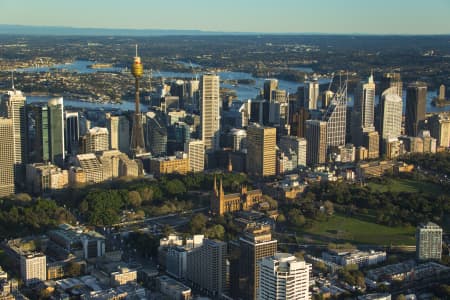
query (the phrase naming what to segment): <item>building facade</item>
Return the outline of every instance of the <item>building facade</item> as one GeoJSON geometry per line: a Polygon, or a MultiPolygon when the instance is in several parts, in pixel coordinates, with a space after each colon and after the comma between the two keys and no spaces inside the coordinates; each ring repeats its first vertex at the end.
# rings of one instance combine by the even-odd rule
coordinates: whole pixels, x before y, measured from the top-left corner
{"type": "Polygon", "coordinates": [[[434,223],[428,222],[428,223],[419,225],[416,230],[416,255],[419,260],[440,260],[442,256],[442,234],[443,232],[441,227],[434,223]]]}
{"type": "Polygon", "coordinates": [[[246,171],[250,174],[263,177],[264,176],[272,176],[276,174],[276,128],[260,126],[258,125],[250,125],[247,130],[247,165],[246,171]]]}
{"type": "Polygon", "coordinates": [[[205,145],[206,152],[215,150],[219,148],[220,120],[220,95],[219,91],[220,87],[220,83],[219,76],[214,74],[204,74],[201,78],[200,84],[201,106],[201,138],[205,145]]]}
{"type": "Polygon", "coordinates": [[[11,132],[13,132],[13,120],[8,118],[4,118],[0,117],[0,197],[10,196],[8,195],[14,194],[15,190],[14,171],[15,173],[15,161],[13,153],[15,149],[14,146],[14,138],[11,132]]]}
{"type": "Polygon", "coordinates": [[[406,105],[405,126],[405,131],[406,135],[411,136],[417,136],[421,126],[422,126],[425,119],[426,108],[427,92],[427,84],[420,82],[414,82],[407,87],[406,105]]]}

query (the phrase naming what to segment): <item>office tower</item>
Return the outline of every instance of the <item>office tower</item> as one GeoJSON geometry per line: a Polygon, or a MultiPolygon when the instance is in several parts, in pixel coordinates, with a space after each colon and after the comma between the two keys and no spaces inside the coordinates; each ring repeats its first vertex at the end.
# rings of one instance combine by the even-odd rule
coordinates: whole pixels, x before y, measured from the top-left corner
{"type": "Polygon", "coordinates": [[[187,142],[186,141],[184,152],[188,153],[189,161],[189,166],[190,172],[203,172],[204,170],[205,154],[204,144],[202,140],[191,140],[187,142]]]}
{"type": "Polygon", "coordinates": [[[167,127],[167,138],[168,136],[167,149],[168,155],[173,155],[177,151],[183,151],[185,143],[190,140],[190,126],[183,122],[177,122],[167,127]]]}
{"type": "Polygon", "coordinates": [[[11,131],[13,139],[14,151],[9,155],[13,155],[15,167],[15,183],[23,183],[24,169],[23,164],[26,163],[27,149],[27,142],[26,107],[25,108],[26,99],[22,92],[15,89],[13,84],[12,89],[2,96],[2,105],[1,110],[3,116],[12,119],[13,125],[13,130],[11,131]]]}
{"type": "Polygon", "coordinates": [[[423,152],[426,153],[436,153],[436,150],[437,140],[431,136],[430,131],[426,130],[420,130],[418,134],[418,139],[419,137],[422,141],[423,145],[423,152]]]}
{"type": "Polygon", "coordinates": [[[363,134],[366,132],[374,131],[374,115],[375,93],[375,83],[373,79],[373,75],[371,74],[367,82],[360,83],[356,88],[355,93],[354,104],[351,117],[352,117],[351,131],[352,133],[352,143],[356,146],[361,146],[362,142],[363,134]]]}
{"type": "Polygon", "coordinates": [[[270,101],[268,102],[272,101],[272,91],[278,89],[278,80],[276,79],[266,79],[264,82],[263,91],[263,95],[265,100],[270,101]]]}
{"type": "Polygon", "coordinates": [[[311,110],[317,109],[317,105],[319,97],[319,84],[318,80],[315,78],[311,81],[305,82],[305,89],[304,96],[305,96],[304,103],[306,109],[311,110]]]}
{"type": "Polygon", "coordinates": [[[395,87],[387,89],[383,92],[381,97],[380,104],[380,111],[381,133],[381,139],[396,138],[401,135],[402,117],[402,111],[403,103],[401,98],[396,93],[396,88],[395,87]]]}
{"type": "Polygon", "coordinates": [[[389,159],[394,159],[401,155],[403,151],[403,143],[397,138],[386,138],[388,139],[383,139],[383,152],[386,158],[389,159]]]}
{"type": "Polygon", "coordinates": [[[55,98],[48,101],[48,123],[50,147],[49,148],[50,152],[50,156],[49,160],[54,164],[61,166],[64,164],[65,157],[65,153],[64,130],[64,115],[63,98],[61,97],[59,98],[55,98]]]}
{"type": "Polygon", "coordinates": [[[276,174],[276,128],[257,125],[250,125],[247,130],[247,173],[258,176],[272,176],[276,174]]]}
{"type": "Polygon", "coordinates": [[[34,163],[32,164],[26,164],[26,176],[27,190],[33,194],[40,195],[44,192],[46,192],[63,189],[63,188],[67,187],[69,178],[68,177],[68,170],[63,170],[55,165],[47,163],[34,163]]]}
{"type": "Polygon", "coordinates": [[[219,91],[220,85],[219,76],[212,74],[204,74],[201,78],[200,86],[201,104],[201,138],[204,142],[206,151],[213,151],[219,148],[220,122],[220,96],[219,91]]]}
{"type": "Polygon", "coordinates": [[[405,128],[406,135],[411,136],[417,136],[421,126],[422,126],[425,119],[426,108],[427,92],[427,84],[420,82],[414,82],[408,86],[407,90],[406,103],[405,128]]]}
{"type": "Polygon", "coordinates": [[[50,161],[50,136],[49,117],[48,106],[44,104],[32,104],[26,110],[31,112],[31,116],[34,121],[34,138],[32,143],[33,147],[30,147],[31,152],[30,155],[30,160],[33,162],[46,162],[50,161]]]}
{"type": "Polygon", "coordinates": [[[392,91],[401,98],[403,97],[403,84],[401,80],[401,76],[400,73],[384,73],[380,83],[380,86],[378,94],[382,94],[386,90],[392,87],[392,91]]]}
{"type": "Polygon", "coordinates": [[[156,111],[156,112],[151,111],[146,114],[147,121],[146,124],[146,144],[149,151],[153,157],[164,156],[167,154],[167,144],[168,136],[165,117],[161,112],[156,111]]]}
{"type": "Polygon", "coordinates": [[[362,146],[366,148],[368,151],[368,158],[370,159],[374,159],[379,157],[379,139],[380,141],[379,135],[377,131],[371,131],[367,132],[364,132],[362,142],[362,146]]]}
{"type": "Polygon", "coordinates": [[[309,282],[312,266],[304,261],[298,259],[293,255],[286,253],[276,253],[274,256],[263,258],[261,262],[259,290],[257,299],[263,300],[267,299],[280,300],[310,300],[309,286],[309,282]]]}
{"type": "Polygon", "coordinates": [[[8,118],[4,118],[0,117],[0,197],[8,196],[15,193],[14,176],[15,167],[14,155],[12,155],[14,152],[14,138],[12,134],[13,130],[13,120],[8,118]]]}
{"type": "Polygon", "coordinates": [[[65,149],[66,149],[68,153],[73,155],[77,153],[78,149],[78,145],[80,136],[80,129],[79,116],[78,112],[72,112],[66,111],[65,114],[65,149]]]}
{"type": "Polygon", "coordinates": [[[247,146],[247,131],[243,129],[240,129],[234,128],[230,130],[229,134],[230,140],[229,145],[232,149],[235,152],[244,150],[247,146]]]}
{"type": "Polygon", "coordinates": [[[437,139],[437,146],[446,148],[450,147],[450,113],[445,112],[443,113],[435,114],[429,118],[429,122],[428,122],[430,130],[431,136],[437,139]]]}
{"type": "Polygon", "coordinates": [[[288,100],[288,95],[286,91],[286,90],[279,89],[275,89],[271,91],[271,96],[270,101],[273,102],[282,103],[286,103],[288,100]]]}
{"type": "Polygon", "coordinates": [[[417,259],[422,260],[440,260],[442,255],[442,234],[443,232],[441,227],[434,223],[428,222],[429,223],[419,225],[416,230],[416,253],[417,259]]]}
{"type": "Polygon", "coordinates": [[[310,117],[310,115],[307,109],[303,107],[300,107],[297,112],[296,112],[292,115],[291,126],[291,135],[298,136],[296,137],[304,138],[306,135],[305,130],[306,126],[306,122],[310,117]]]}
{"type": "Polygon", "coordinates": [[[334,96],[334,92],[327,90],[322,93],[322,109],[327,109],[332,100],[334,96]]]}
{"type": "Polygon", "coordinates": [[[438,99],[441,100],[445,100],[446,98],[446,89],[445,85],[441,84],[439,90],[438,99]]]}
{"type": "Polygon", "coordinates": [[[204,238],[202,246],[195,248],[188,252],[187,257],[187,279],[192,282],[195,286],[199,287],[206,292],[210,296],[219,298],[227,287],[226,280],[226,274],[227,272],[226,267],[227,245],[225,242],[215,240],[205,239],[204,238]]]}
{"type": "Polygon", "coordinates": [[[46,280],[47,278],[47,271],[46,256],[41,253],[27,253],[20,256],[20,268],[21,278],[23,282],[26,286],[31,286],[37,284],[46,280]]]}
{"type": "Polygon", "coordinates": [[[282,136],[279,143],[279,147],[283,152],[287,153],[291,151],[295,152],[297,159],[296,163],[295,168],[299,166],[306,166],[306,162],[307,160],[306,156],[307,150],[307,143],[306,139],[292,136],[282,136]]]}
{"type": "Polygon", "coordinates": [[[273,256],[277,250],[277,241],[272,238],[271,230],[269,225],[258,224],[247,229],[237,242],[232,251],[235,252],[231,259],[230,273],[231,285],[231,293],[233,297],[239,298],[245,300],[252,300],[257,299],[257,292],[259,288],[260,276],[260,263],[262,258],[273,256]]]}
{"type": "Polygon", "coordinates": [[[143,154],[145,151],[145,146],[143,129],[142,124],[142,115],[140,111],[140,105],[139,82],[140,79],[143,75],[143,66],[137,52],[137,44],[136,47],[136,56],[134,57],[134,61],[131,68],[131,72],[135,79],[135,111],[132,130],[130,146],[130,150],[133,156],[137,156],[143,154]]]}
{"type": "Polygon", "coordinates": [[[307,146],[307,165],[312,166],[326,163],[327,147],[327,122],[316,120],[308,120],[305,127],[307,146]]]}
{"type": "Polygon", "coordinates": [[[335,96],[332,100],[323,118],[327,125],[327,140],[326,144],[328,152],[331,148],[345,145],[346,129],[347,100],[347,87],[345,86],[340,89],[340,90],[335,96]]]}
{"type": "Polygon", "coordinates": [[[103,171],[102,166],[100,162],[94,153],[89,153],[83,154],[76,155],[76,165],[82,169],[82,171],[84,182],[82,183],[98,183],[103,181],[103,171]]]}
{"type": "Polygon", "coordinates": [[[150,160],[150,171],[154,176],[159,177],[163,175],[175,173],[185,175],[189,172],[189,159],[186,153],[182,152],[177,152],[175,156],[171,156],[152,158],[150,160]]]}
{"type": "Polygon", "coordinates": [[[199,91],[200,81],[196,79],[195,80],[191,80],[189,81],[187,86],[188,90],[188,94],[189,100],[191,104],[191,109],[195,111],[199,111],[200,110],[200,106],[199,99],[200,98],[199,91]]]}
{"type": "Polygon", "coordinates": [[[129,122],[126,116],[112,116],[109,112],[106,115],[106,127],[109,133],[109,145],[110,149],[114,149],[119,150],[122,152],[127,153],[129,149],[130,138],[129,129],[129,122]]]}
{"type": "Polygon", "coordinates": [[[87,134],[86,137],[86,153],[92,153],[101,151],[105,151],[109,150],[109,133],[107,129],[108,128],[95,127],[90,129],[89,129],[87,134]]]}
{"type": "Polygon", "coordinates": [[[170,88],[170,94],[173,96],[177,96],[178,98],[178,103],[177,103],[179,108],[184,109],[185,105],[185,97],[187,93],[187,90],[185,82],[182,80],[177,80],[173,82],[172,81],[170,88]]]}

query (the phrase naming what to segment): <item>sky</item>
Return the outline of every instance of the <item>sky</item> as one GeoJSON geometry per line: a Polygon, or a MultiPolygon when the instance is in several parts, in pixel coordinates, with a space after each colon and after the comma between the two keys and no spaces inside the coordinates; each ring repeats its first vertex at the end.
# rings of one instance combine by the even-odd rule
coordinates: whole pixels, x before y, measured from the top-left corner
{"type": "Polygon", "coordinates": [[[394,34],[450,34],[450,0],[279,0],[149,0],[0,0],[0,24],[83,27],[97,28],[150,29],[176,29],[235,32],[288,33],[341,33],[394,34]]]}

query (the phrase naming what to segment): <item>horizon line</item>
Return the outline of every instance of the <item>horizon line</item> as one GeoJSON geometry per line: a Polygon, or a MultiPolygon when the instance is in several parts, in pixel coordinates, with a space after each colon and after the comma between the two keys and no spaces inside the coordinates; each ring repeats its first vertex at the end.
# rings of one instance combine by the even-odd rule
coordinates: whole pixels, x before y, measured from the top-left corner
{"type": "MultiPolygon", "coordinates": [[[[110,31],[133,31],[137,32],[154,31],[163,31],[177,33],[177,32],[182,33],[179,35],[193,35],[191,34],[181,34],[184,32],[197,32],[206,35],[210,34],[211,35],[340,35],[344,36],[348,35],[371,36],[450,36],[450,33],[376,33],[354,32],[281,32],[263,32],[241,31],[212,30],[196,29],[179,29],[157,28],[119,28],[97,27],[70,26],[62,25],[34,25],[12,24],[0,24],[0,27],[13,27],[26,29],[27,28],[46,28],[53,29],[72,30],[93,31],[97,30],[110,31]]],[[[29,34],[34,35],[38,32],[28,33],[4,33],[0,32],[1,35],[10,35],[19,34],[24,35],[29,34]]],[[[50,35],[65,35],[63,34],[47,33],[50,35]]],[[[41,34],[46,36],[46,33],[38,33],[41,34]]],[[[158,34],[156,35],[164,36],[164,34],[158,34]]],[[[72,33],[71,35],[77,35],[72,33]]]]}

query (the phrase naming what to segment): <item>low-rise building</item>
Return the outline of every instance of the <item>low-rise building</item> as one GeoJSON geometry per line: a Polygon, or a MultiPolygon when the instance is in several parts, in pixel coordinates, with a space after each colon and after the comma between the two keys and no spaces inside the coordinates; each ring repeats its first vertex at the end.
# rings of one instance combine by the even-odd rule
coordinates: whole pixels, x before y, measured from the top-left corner
{"type": "Polygon", "coordinates": [[[118,286],[125,285],[131,283],[136,283],[137,279],[137,271],[133,269],[124,268],[120,268],[119,271],[114,272],[110,274],[111,285],[114,286],[118,286]]]}
{"type": "Polygon", "coordinates": [[[166,296],[171,300],[188,300],[192,299],[192,292],[190,288],[179,282],[167,276],[161,276],[157,278],[157,285],[161,293],[166,296]]]}
{"type": "Polygon", "coordinates": [[[157,176],[157,177],[162,175],[176,173],[186,175],[189,171],[189,159],[186,153],[181,152],[177,152],[175,156],[152,158],[150,160],[150,172],[157,176]]]}
{"type": "Polygon", "coordinates": [[[359,267],[363,267],[380,263],[386,260],[386,251],[377,251],[371,250],[367,252],[361,251],[355,250],[357,251],[344,251],[340,252],[336,251],[327,251],[322,253],[322,258],[327,261],[333,262],[343,266],[352,265],[358,265],[359,267]]]}
{"type": "Polygon", "coordinates": [[[26,177],[27,187],[29,192],[35,194],[40,194],[44,192],[48,192],[62,189],[68,186],[69,180],[69,172],[58,167],[52,164],[38,163],[28,164],[26,167],[26,177]]]}

